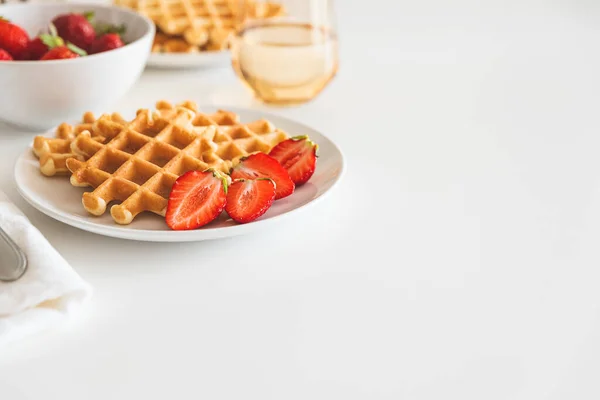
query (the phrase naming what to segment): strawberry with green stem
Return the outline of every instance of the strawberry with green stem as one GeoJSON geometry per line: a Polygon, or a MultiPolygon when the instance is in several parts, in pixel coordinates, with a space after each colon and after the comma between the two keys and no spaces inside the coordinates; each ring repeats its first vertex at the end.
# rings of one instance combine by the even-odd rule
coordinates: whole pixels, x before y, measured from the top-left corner
{"type": "Polygon", "coordinates": [[[95,54],[123,47],[125,44],[122,37],[126,31],[126,27],[124,24],[120,25],[106,24],[107,23],[98,22],[94,26],[97,35],[90,48],[90,53],[95,54]]]}
{"type": "Polygon", "coordinates": [[[232,169],[230,174],[232,179],[246,179],[269,178],[273,180],[276,186],[276,193],[275,200],[290,196],[295,191],[295,186],[287,171],[272,157],[264,153],[256,153],[246,157],[242,158],[239,163],[232,169]]]}
{"type": "Polygon", "coordinates": [[[311,141],[307,135],[293,137],[282,142],[277,145],[270,151],[269,155],[279,162],[285,168],[295,185],[299,186],[307,182],[313,176],[316,166],[318,145],[311,141]]]}
{"type": "Polygon", "coordinates": [[[90,54],[96,54],[116,49],[125,46],[121,38],[118,34],[114,33],[108,33],[103,35],[96,38],[92,43],[90,50],[90,54]]]}
{"type": "Polygon", "coordinates": [[[90,47],[96,36],[96,33],[91,22],[94,16],[94,12],[86,12],[82,14],[73,13],[60,15],[56,17],[52,20],[52,24],[56,27],[59,36],[65,40],[86,51],[90,51],[90,47]]]}
{"type": "Polygon", "coordinates": [[[49,26],[50,34],[43,34],[39,36],[40,41],[50,49],[39,59],[42,60],[54,60],[76,58],[82,56],[86,56],[87,54],[84,50],[71,43],[65,43],[63,39],[59,37],[55,26],[51,23],[49,26]]]}

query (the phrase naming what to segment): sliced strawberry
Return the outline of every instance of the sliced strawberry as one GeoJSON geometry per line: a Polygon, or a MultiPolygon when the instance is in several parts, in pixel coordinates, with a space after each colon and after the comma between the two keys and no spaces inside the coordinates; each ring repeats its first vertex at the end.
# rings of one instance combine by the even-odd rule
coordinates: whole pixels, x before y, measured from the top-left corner
{"type": "Polygon", "coordinates": [[[0,49],[0,61],[12,61],[13,59],[11,55],[6,51],[2,49],[0,49]]]}
{"type": "Polygon", "coordinates": [[[231,179],[246,179],[269,178],[274,181],[276,188],[275,200],[289,196],[294,192],[295,186],[287,172],[275,159],[264,153],[257,153],[241,159],[239,164],[232,169],[231,174],[231,179]]]}
{"type": "Polygon", "coordinates": [[[210,169],[203,172],[197,171],[190,171],[178,178],[172,188],[168,203],[166,214],[166,221],[168,226],[174,230],[188,230],[198,228],[209,223],[218,217],[225,207],[227,196],[227,178],[215,170],[210,169]]]}
{"type": "Polygon", "coordinates": [[[272,149],[269,155],[279,162],[287,171],[293,182],[298,186],[307,182],[313,176],[316,166],[318,145],[311,141],[308,136],[296,136],[280,143],[272,149]]]}
{"type": "Polygon", "coordinates": [[[266,178],[259,178],[255,180],[247,180],[241,179],[237,180],[229,187],[225,209],[229,216],[238,223],[247,223],[255,220],[261,216],[271,207],[276,195],[276,189],[275,184],[272,179],[266,178]]]}

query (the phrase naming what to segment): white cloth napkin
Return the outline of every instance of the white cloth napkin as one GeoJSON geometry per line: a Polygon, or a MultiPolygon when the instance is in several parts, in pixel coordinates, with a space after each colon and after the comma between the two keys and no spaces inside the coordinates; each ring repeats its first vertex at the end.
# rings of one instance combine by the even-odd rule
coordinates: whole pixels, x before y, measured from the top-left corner
{"type": "Polygon", "coordinates": [[[92,289],[72,268],[66,261],[49,243],[2,191],[0,191],[0,225],[23,251],[28,258],[28,270],[18,281],[8,283],[0,281],[0,347],[17,339],[47,330],[73,316],[91,297],[92,289]]]}

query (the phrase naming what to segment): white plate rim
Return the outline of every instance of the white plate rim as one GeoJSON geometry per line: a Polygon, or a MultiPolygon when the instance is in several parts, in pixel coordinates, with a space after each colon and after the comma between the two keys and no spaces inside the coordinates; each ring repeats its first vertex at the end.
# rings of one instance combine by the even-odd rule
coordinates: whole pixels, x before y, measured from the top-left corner
{"type": "Polygon", "coordinates": [[[260,113],[263,118],[285,120],[317,133],[323,138],[328,141],[330,146],[338,153],[340,160],[339,171],[328,188],[318,196],[304,204],[282,213],[265,219],[261,219],[245,224],[238,224],[224,227],[206,228],[195,230],[176,231],[137,229],[129,229],[125,226],[115,225],[108,226],[88,221],[78,216],[65,216],[63,212],[55,210],[53,206],[49,207],[40,203],[24,189],[17,178],[18,168],[24,158],[31,155],[32,151],[30,145],[17,159],[13,170],[13,174],[18,192],[25,201],[40,212],[60,222],[78,229],[109,237],[138,241],[161,242],[194,242],[243,235],[262,228],[268,228],[272,223],[276,223],[287,217],[294,215],[320,202],[334,190],[345,175],[347,167],[344,153],[336,143],[320,131],[308,125],[283,116],[257,110],[237,107],[213,105],[199,106],[200,109],[226,109],[236,112],[260,113]]]}
{"type": "Polygon", "coordinates": [[[151,52],[146,63],[149,67],[172,68],[190,68],[194,67],[199,68],[213,68],[220,67],[225,68],[231,64],[231,52],[228,50],[221,50],[223,51],[190,53],[153,53],[151,52]]]}

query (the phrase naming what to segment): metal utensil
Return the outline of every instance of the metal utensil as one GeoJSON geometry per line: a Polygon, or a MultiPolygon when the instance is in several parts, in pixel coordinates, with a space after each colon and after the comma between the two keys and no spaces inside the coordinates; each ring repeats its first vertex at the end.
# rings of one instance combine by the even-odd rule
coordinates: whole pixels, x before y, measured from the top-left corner
{"type": "Polygon", "coordinates": [[[27,259],[25,254],[0,226],[0,281],[9,282],[15,281],[23,276],[27,269],[27,259]]]}

